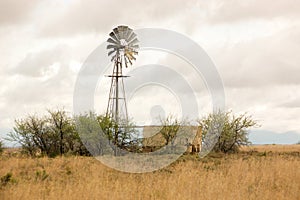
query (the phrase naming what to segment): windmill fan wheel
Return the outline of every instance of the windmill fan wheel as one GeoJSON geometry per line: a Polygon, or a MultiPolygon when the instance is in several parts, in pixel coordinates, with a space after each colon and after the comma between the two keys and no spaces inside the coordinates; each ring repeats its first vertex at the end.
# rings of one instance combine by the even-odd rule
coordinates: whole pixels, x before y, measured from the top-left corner
{"type": "Polygon", "coordinates": [[[112,56],[112,57],[111,61],[116,60],[118,61],[123,60],[125,64],[126,68],[127,67],[129,62],[132,66],[132,60],[136,60],[135,54],[136,56],[138,53],[139,44],[138,46],[139,41],[136,34],[127,26],[119,26],[115,28],[114,28],[112,32],[108,35],[110,36],[108,40],[107,41],[109,44],[107,46],[108,51],[109,49],[108,56],[112,56]]]}

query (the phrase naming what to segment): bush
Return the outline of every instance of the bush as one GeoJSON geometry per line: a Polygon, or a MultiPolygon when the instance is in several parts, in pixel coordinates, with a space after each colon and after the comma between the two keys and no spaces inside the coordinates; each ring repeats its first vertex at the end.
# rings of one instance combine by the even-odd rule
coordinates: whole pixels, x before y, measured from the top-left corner
{"type": "Polygon", "coordinates": [[[211,114],[199,121],[199,124],[202,128],[203,133],[202,136],[203,145],[209,145],[211,139],[217,136],[217,141],[212,151],[226,153],[235,152],[239,151],[239,147],[245,145],[249,145],[250,143],[248,136],[248,129],[257,125],[257,122],[253,120],[251,116],[249,116],[245,113],[238,116],[235,116],[232,112],[228,112],[224,113],[219,112],[217,113],[211,114]]]}
{"type": "Polygon", "coordinates": [[[84,151],[82,150],[85,148],[81,141],[75,126],[75,122],[73,118],[68,116],[66,112],[62,110],[56,111],[48,111],[48,115],[40,117],[35,116],[31,115],[26,118],[15,121],[14,131],[8,135],[10,141],[16,142],[20,144],[25,152],[33,156],[34,156],[38,153],[52,157],[57,155],[70,154],[77,154],[82,155],[84,151]]]}
{"type": "Polygon", "coordinates": [[[111,154],[113,150],[115,155],[119,154],[120,149],[124,149],[129,146],[127,142],[131,141],[130,140],[130,134],[126,131],[121,131],[124,129],[118,128],[117,124],[110,118],[104,115],[97,116],[95,113],[90,112],[90,113],[83,115],[76,116],[76,125],[83,143],[84,143],[87,148],[92,155],[97,156],[107,154],[111,154]]]}

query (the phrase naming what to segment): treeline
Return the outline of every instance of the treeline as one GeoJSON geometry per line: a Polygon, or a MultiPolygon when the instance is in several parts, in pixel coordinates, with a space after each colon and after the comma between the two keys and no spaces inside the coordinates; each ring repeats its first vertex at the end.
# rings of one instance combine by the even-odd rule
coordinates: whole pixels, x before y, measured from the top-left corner
{"type": "MultiPolygon", "coordinates": [[[[12,132],[9,134],[7,139],[12,142],[16,142],[21,145],[23,152],[33,156],[39,155],[53,157],[59,155],[86,155],[84,156],[111,154],[118,155],[123,151],[140,152],[142,145],[142,138],[138,138],[133,123],[127,122],[127,126],[121,127],[109,118],[104,115],[98,115],[91,113],[74,117],[70,115],[64,110],[58,110],[54,111],[48,110],[44,116],[30,115],[23,119],[15,120],[15,125],[12,132]]],[[[250,144],[248,137],[248,129],[258,124],[253,120],[251,116],[244,114],[236,116],[231,112],[220,112],[209,115],[198,120],[198,124],[202,129],[202,145],[204,148],[208,146],[213,142],[214,146],[213,151],[227,153],[237,152],[241,146],[250,144]]],[[[171,144],[176,140],[177,132],[180,126],[187,124],[173,117],[168,117],[161,120],[162,127],[161,131],[166,145],[171,144]]],[[[0,152],[1,150],[1,142],[0,144],[0,152]]]]}
{"type": "Polygon", "coordinates": [[[98,155],[102,155],[106,152],[116,151],[116,149],[131,150],[139,146],[140,140],[134,138],[135,134],[135,131],[130,122],[125,127],[120,127],[112,120],[104,115],[97,115],[91,112],[89,113],[73,117],[64,110],[58,110],[54,111],[48,110],[46,115],[41,116],[31,115],[23,119],[15,120],[15,125],[12,132],[9,133],[7,139],[11,142],[17,143],[22,146],[22,151],[32,156],[41,155],[45,155],[50,157],[54,157],[58,155],[79,155],[83,156],[98,155]]]}

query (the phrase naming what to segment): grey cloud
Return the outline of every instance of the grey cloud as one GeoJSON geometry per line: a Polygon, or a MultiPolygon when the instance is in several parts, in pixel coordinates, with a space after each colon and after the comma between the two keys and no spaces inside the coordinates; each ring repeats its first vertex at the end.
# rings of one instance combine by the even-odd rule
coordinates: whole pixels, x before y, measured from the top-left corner
{"type": "Polygon", "coordinates": [[[62,64],[62,66],[57,74],[51,77],[47,80],[40,80],[35,78],[29,77],[19,77],[17,81],[10,82],[10,87],[1,94],[2,97],[5,97],[3,102],[7,105],[14,105],[8,108],[4,108],[4,110],[7,110],[6,114],[13,113],[18,113],[18,110],[23,110],[27,108],[35,108],[45,107],[50,105],[54,106],[61,105],[72,105],[72,95],[75,79],[75,74],[70,71],[67,65],[62,64]]]}
{"type": "Polygon", "coordinates": [[[300,75],[300,67],[299,69],[300,62],[298,54],[300,47],[299,39],[294,39],[300,37],[300,28],[292,27],[274,35],[262,38],[255,39],[247,42],[241,42],[231,47],[224,47],[214,58],[219,68],[225,84],[228,87],[253,87],[271,85],[300,84],[299,73],[300,75]]]}
{"type": "Polygon", "coordinates": [[[38,0],[28,0],[24,1],[14,0],[1,0],[0,3],[0,25],[4,25],[17,24],[24,21],[28,19],[33,11],[37,6],[39,2],[38,0]]]}
{"type": "Polygon", "coordinates": [[[261,1],[257,0],[248,1],[232,0],[225,1],[221,0],[216,0],[211,3],[211,8],[214,8],[209,11],[208,20],[213,23],[224,23],[235,22],[244,20],[259,19],[273,19],[279,17],[283,17],[292,19],[296,17],[299,17],[300,1],[294,0],[280,0],[276,1],[270,0],[265,0],[261,1]]]}
{"type": "Polygon", "coordinates": [[[279,107],[290,108],[300,108],[300,97],[296,98],[295,98],[286,102],[282,104],[278,105],[279,107]]]}
{"type": "Polygon", "coordinates": [[[91,32],[99,32],[103,31],[106,32],[115,26],[119,24],[138,25],[142,25],[150,21],[159,21],[176,15],[184,10],[183,7],[185,8],[192,5],[197,1],[196,0],[183,2],[179,0],[170,1],[166,0],[162,0],[158,2],[154,1],[142,1],[136,0],[120,1],[116,0],[106,1],[100,1],[96,0],[86,1],[81,0],[68,6],[67,10],[63,13],[52,17],[42,28],[39,35],[46,36],[67,36],[91,32]]]}
{"type": "Polygon", "coordinates": [[[0,96],[1,102],[5,105],[14,105],[9,107],[5,107],[1,110],[6,114],[1,117],[3,118],[7,118],[13,114],[11,113],[17,113],[21,112],[26,113],[32,112],[29,110],[51,108],[51,106],[64,105],[72,105],[72,95],[75,79],[75,72],[72,72],[69,67],[70,56],[68,55],[69,47],[65,45],[61,45],[48,49],[35,53],[28,54],[24,60],[19,63],[17,67],[9,71],[9,76],[5,76],[5,81],[0,80],[10,87],[3,87],[0,96]],[[53,63],[58,63],[59,67],[56,73],[48,74],[45,78],[44,74],[53,63]]]}
{"type": "Polygon", "coordinates": [[[43,74],[49,70],[49,67],[55,63],[58,63],[67,58],[64,58],[67,47],[68,46],[62,45],[61,46],[57,46],[51,49],[44,50],[36,53],[28,53],[24,59],[14,68],[10,71],[10,73],[15,74],[19,74],[32,77],[39,77],[43,76],[43,74]]]}

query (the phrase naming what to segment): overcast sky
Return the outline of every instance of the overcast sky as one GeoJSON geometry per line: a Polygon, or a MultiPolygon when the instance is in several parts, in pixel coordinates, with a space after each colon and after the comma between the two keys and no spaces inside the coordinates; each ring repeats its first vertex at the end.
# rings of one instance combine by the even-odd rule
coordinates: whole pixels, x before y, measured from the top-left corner
{"type": "MultiPolygon", "coordinates": [[[[129,25],[132,29],[147,28],[167,28],[185,35],[195,41],[204,49],[214,62],[224,83],[226,99],[226,107],[236,113],[247,112],[262,125],[259,129],[279,133],[292,132],[300,135],[300,56],[300,1],[294,0],[254,0],[250,1],[238,0],[183,1],[177,0],[144,1],[134,0],[121,1],[113,0],[63,0],[28,0],[24,1],[14,0],[0,0],[0,58],[1,62],[0,73],[0,132],[3,136],[13,125],[15,119],[21,118],[29,114],[43,112],[48,108],[64,108],[72,113],[74,87],[77,75],[82,64],[91,52],[99,45],[106,40],[111,29],[121,24],[129,25]]],[[[149,52],[138,58],[141,65],[144,60],[151,64],[151,58],[156,58],[155,63],[161,63],[168,64],[168,54],[158,59],[149,52]]],[[[146,91],[140,91],[140,97],[149,98],[146,91]]],[[[202,93],[204,101],[209,101],[206,92],[202,93]]],[[[151,105],[145,108],[150,117],[151,105]]],[[[210,102],[205,102],[202,106],[205,111],[205,105],[210,102]]],[[[132,100],[132,105],[139,99],[132,100]]],[[[102,101],[107,103],[107,98],[102,101]]],[[[159,99],[154,105],[159,104],[159,99]]]]}

